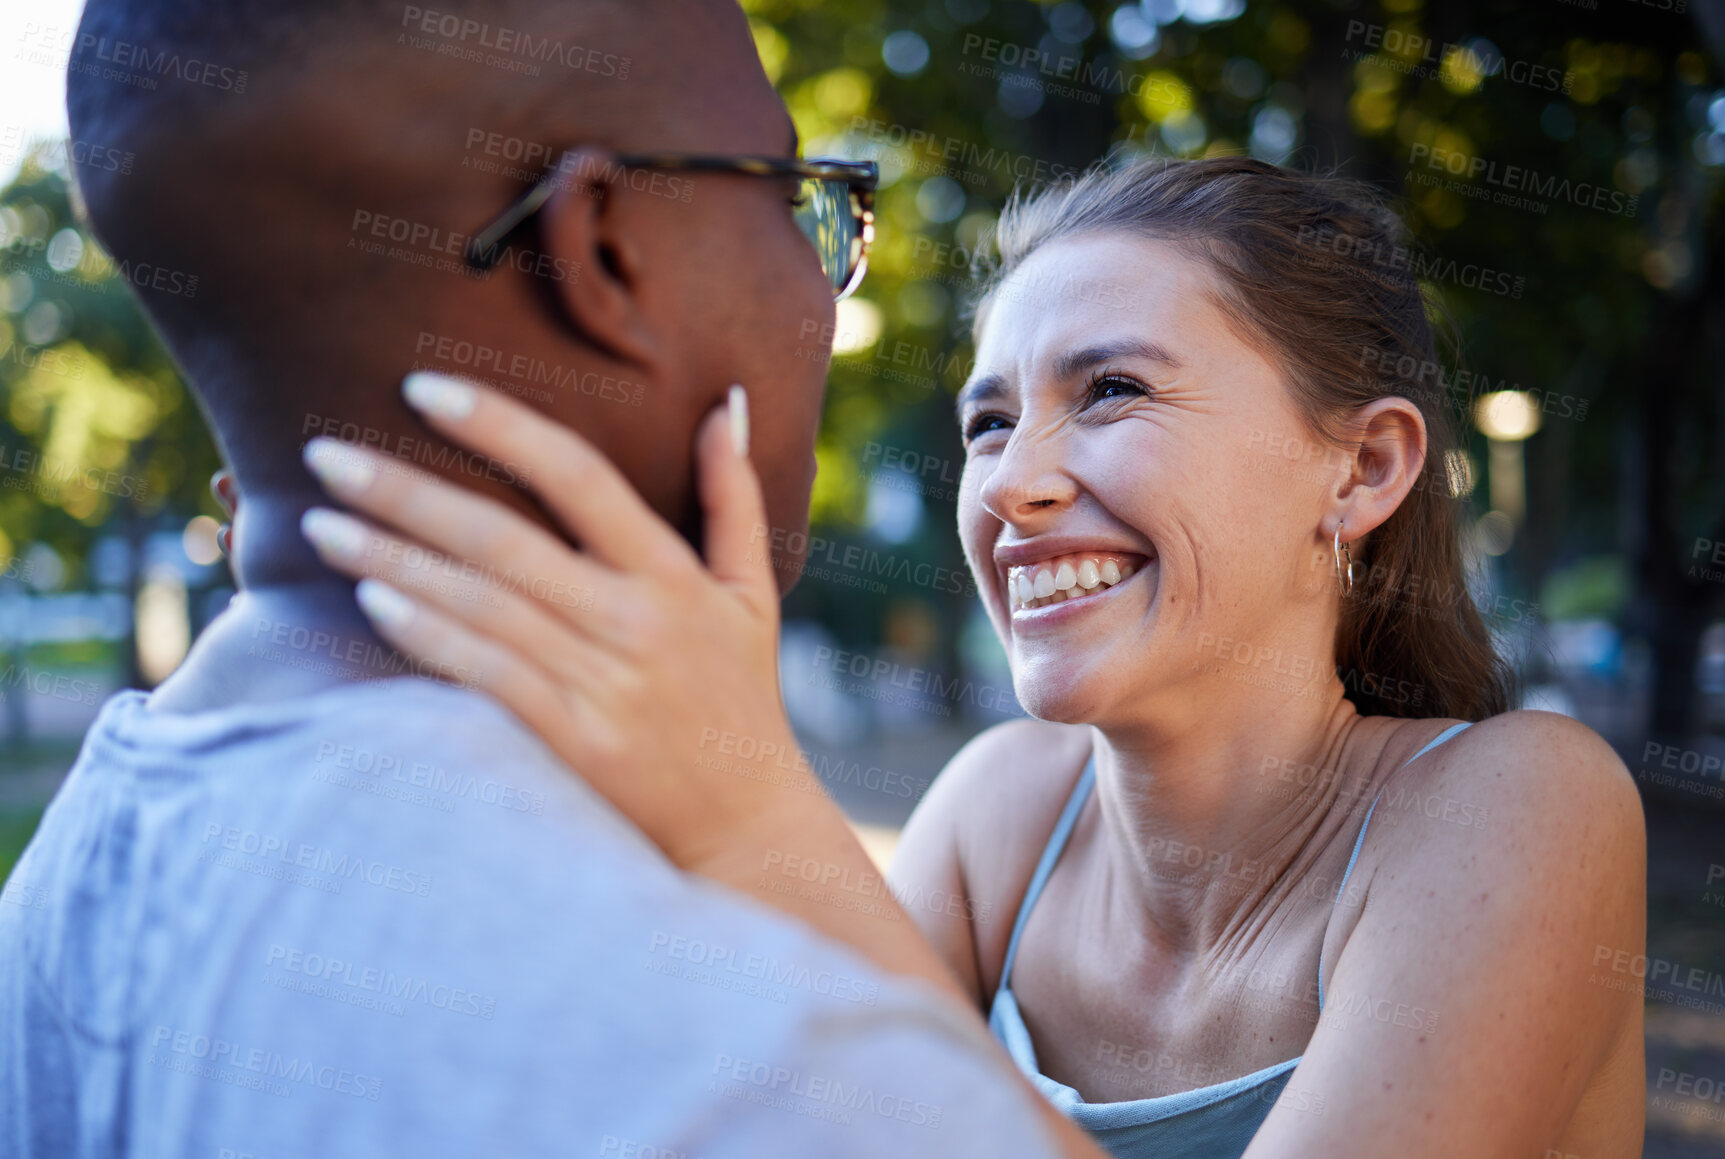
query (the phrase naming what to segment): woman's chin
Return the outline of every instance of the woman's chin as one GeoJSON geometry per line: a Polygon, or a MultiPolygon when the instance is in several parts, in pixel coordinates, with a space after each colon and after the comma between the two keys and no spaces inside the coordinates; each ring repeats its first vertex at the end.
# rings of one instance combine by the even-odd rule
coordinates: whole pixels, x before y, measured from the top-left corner
{"type": "Polygon", "coordinates": [[[1015,679],[1015,694],[1020,704],[1028,714],[1038,719],[1054,723],[1085,724],[1095,719],[1101,706],[1097,694],[1106,690],[1085,687],[1086,682],[1052,679],[1042,676],[1015,679]]]}

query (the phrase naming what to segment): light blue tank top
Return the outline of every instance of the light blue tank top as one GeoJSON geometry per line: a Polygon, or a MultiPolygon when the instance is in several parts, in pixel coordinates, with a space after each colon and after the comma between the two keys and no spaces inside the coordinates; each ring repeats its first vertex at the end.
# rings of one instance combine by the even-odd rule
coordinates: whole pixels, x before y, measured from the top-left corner
{"type": "MultiPolygon", "coordinates": [[[[1041,1074],[1032,1042],[1010,985],[1011,971],[1026,922],[1068,840],[1095,781],[1093,756],[1072,792],[1043,853],[1016,918],[990,1016],[990,1027],[1020,1068],[1050,1102],[1089,1133],[1116,1159],[1239,1159],[1281,1093],[1300,1056],[1221,1083],[1158,1097],[1107,1103],[1086,1102],[1075,1089],[1041,1074]]],[[[1335,897],[1341,898],[1359,853],[1381,790],[1367,813],[1335,897]]],[[[1410,758],[1407,765],[1468,727],[1466,723],[1451,726],[1410,758]]],[[[1321,969],[1317,994],[1321,1012],[1323,997],[1321,969]]]]}

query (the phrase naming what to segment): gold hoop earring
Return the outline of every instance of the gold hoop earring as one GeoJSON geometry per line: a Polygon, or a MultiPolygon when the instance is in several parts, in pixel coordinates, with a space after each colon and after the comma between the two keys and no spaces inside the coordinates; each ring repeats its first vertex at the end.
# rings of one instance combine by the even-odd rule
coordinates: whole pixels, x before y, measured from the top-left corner
{"type": "Polygon", "coordinates": [[[1353,565],[1350,548],[1339,539],[1344,522],[1339,521],[1335,533],[1333,543],[1333,552],[1338,581],[1344,597],[1351,595],[1354,583],[1353,565]]]}

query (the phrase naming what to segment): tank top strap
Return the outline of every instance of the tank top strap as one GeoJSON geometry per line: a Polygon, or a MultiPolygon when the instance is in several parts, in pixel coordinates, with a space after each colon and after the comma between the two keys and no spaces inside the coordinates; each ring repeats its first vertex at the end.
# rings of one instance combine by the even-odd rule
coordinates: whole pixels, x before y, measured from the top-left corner
{"type": "MultiPolygon", "coordinates": [[[[1353,847],[1350,858],[1332,903],[1332,909],[1344,895],[1346,884],[1357,861],[1373,812],[1383,792],[1381,787],[1369,808],[1353,847]]],[[[1407,760],[1400,768],[1405,768],[1419,758],[1469,727],[1471,722],[1463,722],[1446,729],[1407,760]]],[[[1318,982],[1318,1000],[1320,1012],[1323,1006],[1323,989],[1321,960],[1318,982]]]]}
{"type": "Polygon", "coordinates": [[[1049,838],[1015,919],[997,990],[1007,989],[1021,936],[1027,920],[1067,842],[1094,783],[1095,766],[1093,754],[1075,785],[1049,838]]]}

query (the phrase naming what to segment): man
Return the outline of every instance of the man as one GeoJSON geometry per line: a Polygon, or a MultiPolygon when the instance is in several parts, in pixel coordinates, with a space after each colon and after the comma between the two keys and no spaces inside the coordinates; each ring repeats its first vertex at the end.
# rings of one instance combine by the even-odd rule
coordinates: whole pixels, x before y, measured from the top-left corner
{"type": "Polygon", "coordinates": [[[531,400],[604,447],[659,512],[690,529],[691,432],[733,381],[750,386],[757,461],[775,527],[804,527],[823,362],[796,356],[803,334],[829,332],[833,289],[792,218],[794,183],[727,173],[640,176],[605,159],[625,150],[794,157],[794,132],[756,59],[744,17],[726,0],[500,3],[450,12],[369,0],[89,0],[68,70],[73,133],[133,150],[139,163],[123,182],[94,174],[84,191],[93,227],[117,260],[196,275],[196,296],[148,294],[144,303],[196,389],[243,495],[233,539],[241,592],[164,686],[111,701],[13,877],[40,906],[0,908],[0,1153],[19,1156],[607,1155],[620,1156],[1040,1155],[1051,1152],[1039,1115],[981,1033],[930,993],[884,977],[851,953],[725,891],[686,878],[508,715],[477,695],[412,673],[368,631],[343,582],[317,564],[296,523],[318,494],[298,455],[313,434],[341,434],[527,507],[512,466],[453,453],[398,402],[397,383],[414,365],[472,374],[531,400]],[[572,176],[478,277],[461,262],[470,238],[573,146],[572,176]]]}

